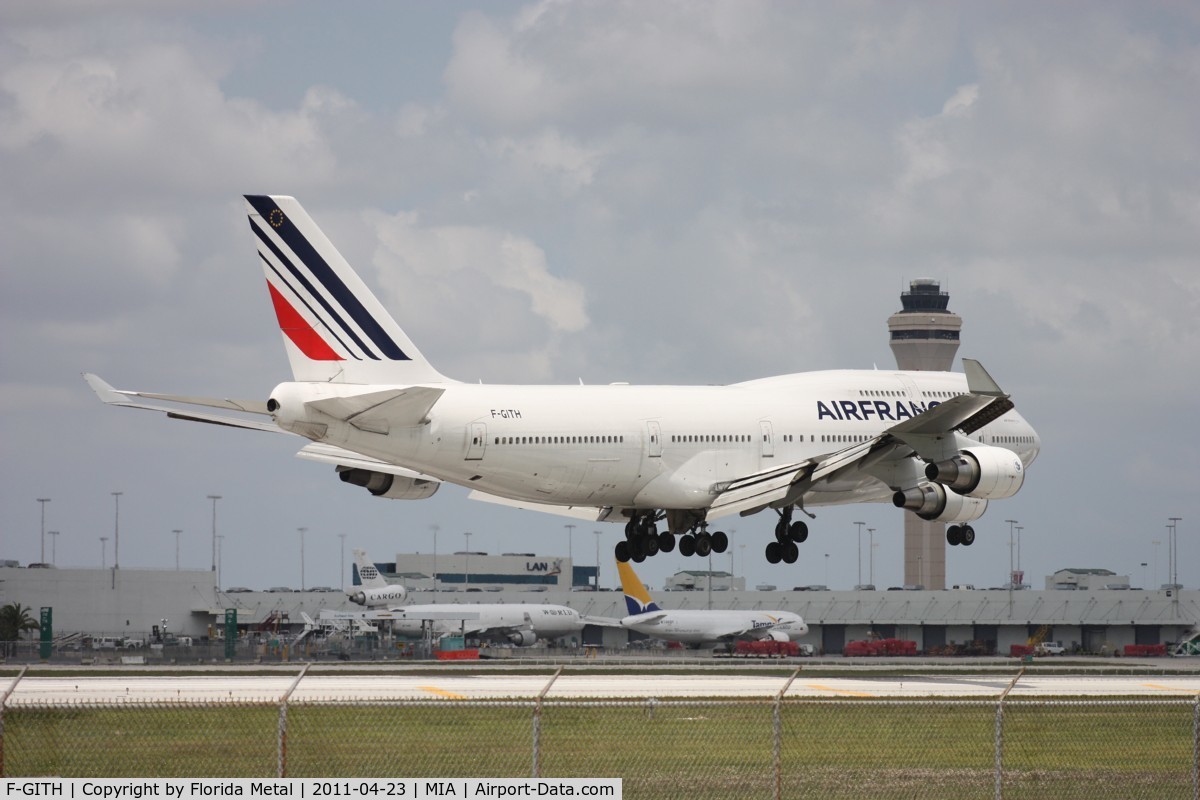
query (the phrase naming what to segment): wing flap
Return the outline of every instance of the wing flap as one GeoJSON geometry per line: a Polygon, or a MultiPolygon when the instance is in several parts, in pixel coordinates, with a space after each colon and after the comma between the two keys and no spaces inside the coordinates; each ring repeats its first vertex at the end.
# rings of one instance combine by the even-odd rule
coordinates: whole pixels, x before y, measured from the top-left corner
{"type": "Polygon", "coordinates": [[[611,506],[598,507],[586,506],[563,506],[511,499],[494,495],[473,489],[467,497],[472,500],[481,501],[518,509],[542,512],[560,516],[591,521],[605,521],[613,510],[611,506]]]}
{"type": "Polygon", "coordinates": [[[756,509],[764,507],[787,496],[791,489],[792,484],[804,478],[815,462],[805,461],[783,465],[730,482],[724,486],[710,508],[707,518],[714,519],[751,509],[756,509]]]}

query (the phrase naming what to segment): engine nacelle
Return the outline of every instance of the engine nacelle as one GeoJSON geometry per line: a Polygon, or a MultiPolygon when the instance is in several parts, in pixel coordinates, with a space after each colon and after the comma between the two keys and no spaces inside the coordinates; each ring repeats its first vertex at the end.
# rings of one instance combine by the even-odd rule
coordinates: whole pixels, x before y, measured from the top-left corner
{"type": "Polygon", "coordinates": [[[926,477],[962,494],[987,499],[1000,499],[1013,496],[1023,485],[1024,469],[1020,458],[1011,451],[1000,447],[980,446],[964,449],[949,460],[929,464],[926,468],[926,477]]]}
{"type": "Polygon", "coordinates": [[[348,593],[348,599],[355,604],[370,607],[391,604],[403,603],[407,596],[407,591],[405,587],[398,585],[394,585],[383,588],[364,589],[348,593]]]}
{"type": "Polygon", "coordinates": [[[519,630],[511,632],[507,635],[508,640],[518,647],[528,647],[533,645],[537,640],[536,634],[531,630],[519,630]]]}
{"type": "Polygon", "coordinates": [[[372,495],[389,499],[407,499],[414,500],[427,498],[433,495],[440,486],[439,482],[395,475],[358,468],[338,467],[337,471],[341,481],[366,488],[372,495]]]}
{"type": "Polygon", "coordinates": [[[911,510],[918,516],[925,520],[942,522],[965,522],[979,519],[987,509],[987,500],[964,496],[936,482],[922,482],[915,487],[894,493],[893,502],[895,506],[911,510]]]}
{"type": "Polygon", "coordinates": [[[786,642],[791,640],[787,633],[775,630],[771,630],[767,634],[765,638],[772,641],[781,642],[786,642]]]}

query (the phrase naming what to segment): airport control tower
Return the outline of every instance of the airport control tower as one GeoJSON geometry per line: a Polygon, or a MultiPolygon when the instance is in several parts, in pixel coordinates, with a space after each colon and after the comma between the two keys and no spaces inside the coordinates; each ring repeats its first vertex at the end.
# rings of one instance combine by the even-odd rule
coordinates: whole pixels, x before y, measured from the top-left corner
{"type": "MultiPolygon", "coordinates": [[[[909,291],[901,293],[902,310],[893,314],[888,321],[891,347],[901,370],[950,371],[959,345],[962,320],[960,316],[948,310],[949,293],[940,291],[940,282],[927,278],[911,280],[909,291]]],[[[946,589],[945,555],[946,551],[945,524],[925,521],[906,509],[904,513],[905,549],[904,583],[908,585],[922,584],[929,590],[946,589]]]]}

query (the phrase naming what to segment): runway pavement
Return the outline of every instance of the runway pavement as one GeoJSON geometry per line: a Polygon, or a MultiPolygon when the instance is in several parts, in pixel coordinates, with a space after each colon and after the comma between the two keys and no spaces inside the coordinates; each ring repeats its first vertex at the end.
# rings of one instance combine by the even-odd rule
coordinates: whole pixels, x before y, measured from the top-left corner
{"type": "MultiPolygon", "coordinates": [[[[307,675],[290,695],[293,702],[345,702],[411,700],[530,700],[545,691],[545,699],[748,698],[772,699],[787,685],[786,698],[952,698],[995,699],[1012,684],[1012,675],[949,675],[809,677],[802,670],[789,685],[787,676],[743,674],[564,674],[553,680],[553,674],[445,674],[307,675]]],[[[165,676],[143,673],[116,676],[24,677],[13,687],[14,677],[0,678],[0,694],[13,689],[5,705],[83,703],[228,702],[277,702],[295,682],[296,674],[241,676],[232,673],[209,676],[165,676]]],[[[1025,675],[1010,690],[1009,698],[1050,697],[1129,697],[1182,698],[1200,696],[1200,675],[1025,675]]]]}

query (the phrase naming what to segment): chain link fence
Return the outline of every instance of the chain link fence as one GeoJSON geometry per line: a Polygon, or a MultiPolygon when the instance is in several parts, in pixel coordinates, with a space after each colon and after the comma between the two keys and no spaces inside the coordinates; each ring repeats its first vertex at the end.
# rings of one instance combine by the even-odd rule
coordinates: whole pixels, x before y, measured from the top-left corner
{"type": "Polygon", "coordinates": [[[1043,798],[1200,798],[1200,698],[1133,700],[972,700],[790,699],[758,700],[503,701],[449,700],[370,702],[23,704],[0,707],[0,775],[80,777],[621,777],[626,798],[1043,798]]]}

